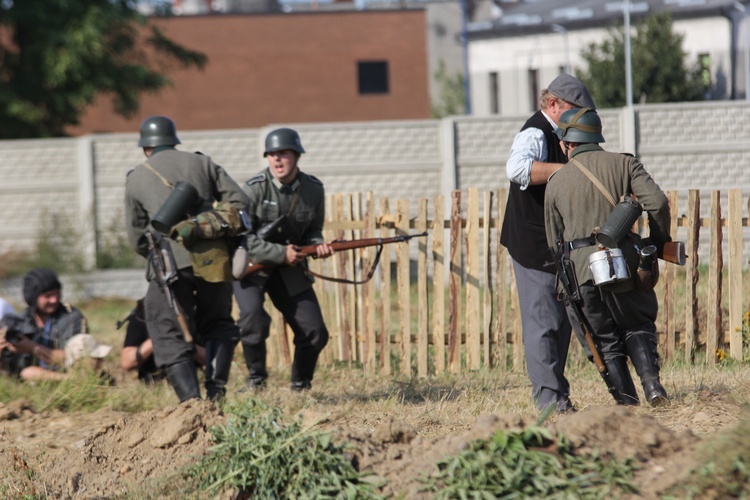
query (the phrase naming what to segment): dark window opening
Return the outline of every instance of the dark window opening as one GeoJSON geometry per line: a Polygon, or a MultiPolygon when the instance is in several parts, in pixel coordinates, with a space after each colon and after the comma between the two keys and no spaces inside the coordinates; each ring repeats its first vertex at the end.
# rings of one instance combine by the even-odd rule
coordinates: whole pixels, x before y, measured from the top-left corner
{"type": "Polygon", "coordinates": [[[538,71],[535,69],[528,69],[528,76],[529,84],[528,88],[530,93],[529,96],[532,111],[537,109],[538,107],[539,96],[540,92],[538,82],[538,71]]]}
{"type": "Polygon", "coordinates": [[[359,94],[387,94],[389,90],[388,65],[388,61],[373,61],[369,62],[358,62],[358,84],[359,94]]]}
{"type": "Polygon", "coordinates": [[[500,109],[499,102],[499,80],[497,72],[489,72],[490,94],[490,114],[499,114],[500,109]]]}

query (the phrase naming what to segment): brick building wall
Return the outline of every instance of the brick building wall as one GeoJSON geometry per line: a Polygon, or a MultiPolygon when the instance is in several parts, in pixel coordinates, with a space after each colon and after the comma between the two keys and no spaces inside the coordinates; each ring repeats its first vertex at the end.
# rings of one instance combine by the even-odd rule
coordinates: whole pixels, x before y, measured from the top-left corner
{"type": "Polygon", "coordinates": [[[114,115],[110,99],[101,99],[85,112],[80,125],[67,130],[72,135],[99,132],[136,132],[141,121],[150,115],[161,114],[171,116],[182,130],[205,130],[251,128],[270,124],[408,119],[424,119],[430,116],[425,10],[421,9],[380,11],[318,12],[282,14],[250,14],[152,18],[148,21],[176,42],[207,55],[208,63],[203,71],[178,69],[166,70],[175,85],[155,95],[143,95],[139,113],[129,120],[114,115]],[[383,94],[360,94],[358,86],[358,65],[359,61],[388,61],[389,91],[383,94]]]}

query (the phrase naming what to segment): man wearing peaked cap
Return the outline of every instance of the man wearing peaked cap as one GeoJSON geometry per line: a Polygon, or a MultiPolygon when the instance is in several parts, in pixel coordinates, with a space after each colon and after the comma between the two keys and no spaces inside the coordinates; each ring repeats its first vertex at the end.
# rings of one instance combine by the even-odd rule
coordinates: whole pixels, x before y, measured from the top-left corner
{"type": "Polygon", "coordinates": [[[575,105],[576,108],[587,108],[595,110],[596,106],[593,100],[585,86],[578,78],[568,74],[562,74],[557,77],[549,84],[548,89],[550,93],[568,103],[575,105]]]}
{"type": "Polygon", "coordinates": [[[553,405],[559,412],[573,409],[569,394],[569,385],[564,373],[571,333],[571,328],[563,303],[558,301],[555,286],[555,268],[549,256],[544,224],[544,199],[547,179],[567,161],[560,147],[555,132],[561,116],[566,110],[573,108],[595,108],[595,104],[584,84],[577,78],[568,74],[560,74],[541,93],[538,110],[529,118],[515,138],[505,167],[510,186],[500,241],[508,250],[512,258],[520,303],[525,354],[534,403],[540,410],[553,405]]]}

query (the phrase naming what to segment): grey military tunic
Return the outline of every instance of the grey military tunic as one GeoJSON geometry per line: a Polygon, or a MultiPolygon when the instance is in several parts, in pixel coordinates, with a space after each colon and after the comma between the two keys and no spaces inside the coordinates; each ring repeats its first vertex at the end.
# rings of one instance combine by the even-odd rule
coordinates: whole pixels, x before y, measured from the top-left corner
{"type": "MultiPolygon", "coordinates": [[[[237,183],[229,177],[225,171],[208,157],[201,154],[178,151],[171,147],[156,148],[147,162],[159,175],[142,164],[135,167],[127,176],[125,201],[127,232],[130,243],[137,253],[145,257],[149,254],[145,231],[154,231],[150,222],[172,192],[162,179],[173,185],[180,181],[187,181],[195,187],[201,200],[190,212],[197,213],[210,207],[213,200],[230,202],[238,209],[247,210],[249,200],[237,183]]],[[[231,283],[209,283],[193,275],[189,252],[179,243],[170,241],[179,271],[178,278],[170,287],[173,295],[183,310],[191,335],[209,342],[235,342],[240,333],[231,316],[231,283]]],[[[151,280],[144,302],[146,319],[154,346],[154,355],[157,366],[166,367],[185,362],[192,362],[193,346],[185,342],[182,330],[163,293],[156,282],[151,280]]]]}
{"type": "MultiPolygon", "coordinates": [[[[170,148],[157,151],[147,162],[173,186],[179,181],[186,181],[195,187],[203,201],[194,208],[193,212],[197,213],[209,209],[213,201],[227,201],[239,209],[246,210],[249,202],[247,196],[235,181],[226,173],[224,169],[213,162],[210,157],[196,153],[189,153],[170,148]]],[[[145,232],[154,230],[150,223],[151,218],[155,216],[172,191],[157,175],[141,163],[129,173],[126,180],[125,213],[127,233],[131,246],[145,258],[148,254],[148,250],[145,232]]],[[[181,244],[171,241],[172,247],[179,269],[191,267],[189,253],[181,244]]]]}
{"type": "MultiPolygon", "coordinates": [[[[324,242],[322,231],[325,219],[325,194],[322,182],[313,176],[300,171],[296,179],[290,185],[284,185],[274,178],[268,168],[247,181],[243,187],[250,200],[249,215],[255,230],[287,213],[294,202],[293,211],[289,214],[283,243],[272,243],[261,239],[254,235],[248,236],[248,252],[253,262],[263,264],[273,264],[281,266],[275,270],[282,279],[290,296],[294,296],[312,287],[312,279],[306,274],[304,265],[292,266],[283,265],[287,244],[306,245],[320,244],[324,242]]],[[[262,286],[268,278],[270,272],[261,271],[245,278],[262,286]]]]}
{"type": "MultiPolygon", "coordinates": [[[[545,198],[545,221],[548,244],[554,246],[558,238],[569,241],[590,236],[594,229],[603,225],[613,208],[606,198],[594,185],[590,179],[571,162],[567,164],[550,177],[545,198]]],[[[598,145],[588,144],[577,147],[573,157],[586,166],[616,200],[627,194],[634,194],[649,216],[651,236],[662,243],[668,239],[670,219],[668,200],[660,188],[637,159],[628,155],[606,152],[598,145]]],[[[589,256],[598,249],[595,245],[571,251],[571,259],[574,263],[578,282],[582,284],[593,279],[588,264],[589,256]]],[[[631,262],[635,253],[631,245],[622,249],[631,262]]]]}
{"type": "MultiPolygon", "coordinates": [[[[655,339],[655,322],[658,312],[658,304],[654,290],[642,291],[636,288],[632,279],[608,288],[594,285],[588,262],[589,255],[598,250],[594,245],[570,251],[582,297],[581,309],[592,330],[595,341],[605,361],[626,355],[626,341],[633,336],[642,335],[655,339]]],[[[613,208],[603,194],[575,164],[569,162],[554,174],[548,183],[545,200],[545,220],[548,242],[552,247],[560,237],[565,241],[588,237],[596,227],[603,225],[613,208]]],[[[670,217],[667,198],[638,160],[626,155],[606,152],[595,143],[577,146],[573,156],[593,174],[616,200],[627,194],[634,194],[649,216],[651,237],[657,242],[668,242],[670,217]]],[[[621,246],[633,273],[637,266],[638,256],[633,240],[627,239],[621,246]]],[[[573,320],[579,340],[586,347],[581,330],[573,320]]],[[[569,316],[574,319],[573,311],[569,308],[569,316]]]]}

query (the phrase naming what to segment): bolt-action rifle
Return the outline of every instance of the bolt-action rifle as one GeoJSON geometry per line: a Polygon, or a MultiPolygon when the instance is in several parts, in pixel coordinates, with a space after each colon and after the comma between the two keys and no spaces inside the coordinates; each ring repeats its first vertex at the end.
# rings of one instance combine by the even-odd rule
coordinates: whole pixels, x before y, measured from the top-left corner
{"type": "Polygon", "coordinates": [[[549,249],[556,267],[558,279],[562,289],[561,295],[565,302],[574,313],[577,322],[583,334],[587,344],[592,354],[593,360],[599,372],[606,384],[610,393],[616,396],[620,393],[614,386],[610,380],[609,374],[593,338],[590,326],[582,311],[581,304],[582,300],[579,291],[578,284],[572,264],[565,249],[563,241],[558,241],[557,248],[551,246],[549,249]]]}
{"type": "Polygon", "coordinates": [[[687,256],[684,242],[679,241],[665,242],[659,252],[658,257],[663,260],[683,267],[686,264],[687,256]]]}
{"type": "MultiPolygon", "coordinates": [[[[423,233],[402,235],[384,238],[369,238],[353,240],[340,240],[331,242],[330,245],[334,251],[348,250],[367,247],[378,246],[382,249],[382,245],[391,243],[404,242],[416,237],[426,237],[428,233],[423,231],[423,233]]],[[[270,269],[277,266],[276,264],[260,264],[252,261],[249,261],[245,272],[240,279],[257,272],[266,269],[270,269]]],[[[316,258],[317,253],[316,250],[318,244],[299,247],[298,251],[302,253],[307,257],[311,257],[316,258]]],[[[371,276],[377,264],[380,254],[380,249],[377,256],[367,279],[371,276]]],[[[349,283],[358,284],[362,282],[351,282],[347,281],[349,283]]]]}
{"type": "Polygon", "coordinates": [[[187,342],[193,341],[183,312],[177,300],[175,299],[171,289],[171,284],[178,279],[176,263],[170,244],[161,234],[146,231],[145,235],[148,243],[149,258],[149,262],[154,274],[154,278],[165,296],[169,306],[175,313],[179,325],[187,342]]]}
{"type": "Polygon", "coordinates": [[[129,313],[126,317],[121,320],[117,320],[116,325],[116,329],[120,329],[123,326],[130,321],[134,320],[139,314],[139,310],[141,310],[141,316],[143,308],[143,303],[144,299],[142,298],[137,301],[136,305],[129,313]]]}

